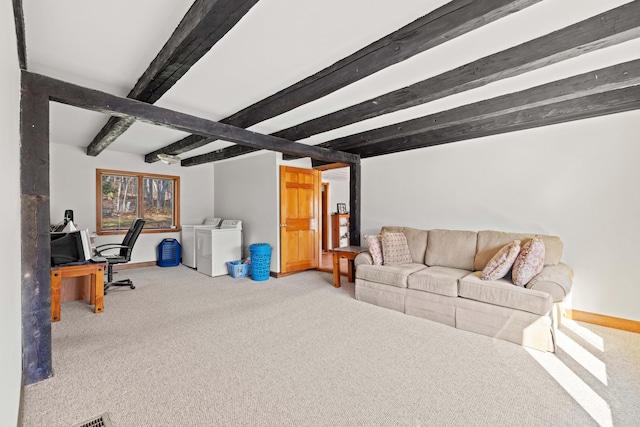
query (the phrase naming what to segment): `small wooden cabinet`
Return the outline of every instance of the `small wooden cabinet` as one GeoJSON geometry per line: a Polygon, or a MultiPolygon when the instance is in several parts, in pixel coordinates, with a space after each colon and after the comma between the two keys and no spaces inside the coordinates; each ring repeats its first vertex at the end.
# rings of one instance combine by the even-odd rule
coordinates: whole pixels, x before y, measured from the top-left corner
{"type": "Polygon", "coordinates": [[[336,214],[338,213],[332,215],[332,230],[331,247],[334,248],[348,246],[349,244],[349,214],[336,214]]]}

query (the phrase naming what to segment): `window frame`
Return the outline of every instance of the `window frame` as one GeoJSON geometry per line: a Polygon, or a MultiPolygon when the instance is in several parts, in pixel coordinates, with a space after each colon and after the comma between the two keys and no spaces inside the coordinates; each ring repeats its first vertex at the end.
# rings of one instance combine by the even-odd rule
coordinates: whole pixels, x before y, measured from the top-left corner
{"type": "Polygon", "coordinates": [[[159,233],[173,233],[181,231],[180,220],[180,177],[178,176],[149,173],[135,172],[105,169],[96,169],[96,235],[111,235],[126,234],[129,229],[119,230],[102,230],[102,175],[116,175],[132,177],[136,177],[138,182],[137,200],[138,204],[138,215],[144,219],[143,186],[143,182],[144,178],[172,180],[174,189],[173,202],[173,208],[174,228],[151,229],[147,228],[142,229],[142,234],[159,233]]]}

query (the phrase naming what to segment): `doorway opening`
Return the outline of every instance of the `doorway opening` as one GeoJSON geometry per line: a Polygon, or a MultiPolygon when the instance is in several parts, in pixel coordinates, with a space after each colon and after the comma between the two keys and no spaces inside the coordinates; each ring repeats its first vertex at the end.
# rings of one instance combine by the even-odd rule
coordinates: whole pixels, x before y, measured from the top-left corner
{"type": "MultiPolygon", "coordinates": [[[[349,210],[350,188],[350,170],[348,165],[342,164],[332,164],[314,168],[322,171],[321,184],[321,208],[322,240],[320,265],[319,269],[325,271],[333,271],[332,260],[332,254],[328,251],[335,247],[348,246],[349,227],[348,216],[349,210]],[[338,204],[344,205],[342,214],[339,219],[335,217],[338,213],[338,204]],[[341,223],[337,228],[333,225],[341,223]]],[[[347,272],[346,260],[342,259],[341,271],[347,272]]]]}

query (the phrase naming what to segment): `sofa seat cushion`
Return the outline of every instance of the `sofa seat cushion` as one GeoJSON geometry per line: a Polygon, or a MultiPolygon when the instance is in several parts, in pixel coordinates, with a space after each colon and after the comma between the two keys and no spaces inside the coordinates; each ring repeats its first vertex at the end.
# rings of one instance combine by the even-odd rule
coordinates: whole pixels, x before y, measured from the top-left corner
{"type": "Polygon", "coordinates": [[[476,271],[460,279],[458,293],[459,297],[529,312],[540,315],[544,315],[550,312],[553,306],[553,298],[548,293],[519,287],[514,285],[506,279],[501,279],[493,281],[481,280],[481,271],[476,271]]]}
{"type": "Polygon", "coordinates": [[[471,272],[467,270],[444,267],[436,266],[428,267],[412,274],[408,278],[408,288],[442,295],[452,297],[458,297],[458,279],[466,276],[471,272]]]}
{"type": "Polygon", "coordinates": [[[426,268],[425,264],[412,263],[410,264],[395,265],[391,266],[385,265],[380,266],[374,265],[359,265],[356,270],[356,278],[402,288],[407,288],[407,279],[411,274],[426,268]]]}

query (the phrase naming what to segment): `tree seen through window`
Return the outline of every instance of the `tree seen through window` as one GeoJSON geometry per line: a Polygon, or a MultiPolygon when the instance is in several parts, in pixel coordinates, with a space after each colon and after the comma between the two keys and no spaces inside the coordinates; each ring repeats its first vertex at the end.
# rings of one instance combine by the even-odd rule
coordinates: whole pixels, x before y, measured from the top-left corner
{"type": "Polygon", "coordinates": [[[97,181],[99,190],[97,212],[98,233],[120,232],[128,229],[135,218],[140,217],[146,219],[145,230],[162,231],[174,231],[178,227],[179,197],[179,177],[115,171],[97,170],[97,181]]]}

